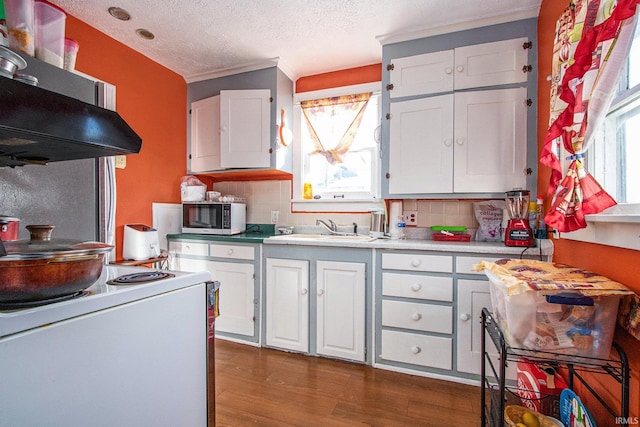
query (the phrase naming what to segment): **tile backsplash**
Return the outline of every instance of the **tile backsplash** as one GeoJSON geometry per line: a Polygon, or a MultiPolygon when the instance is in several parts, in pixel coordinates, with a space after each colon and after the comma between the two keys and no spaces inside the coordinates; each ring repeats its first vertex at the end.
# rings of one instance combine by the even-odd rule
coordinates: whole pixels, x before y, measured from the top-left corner
{"type": "MultiPolygon", "coordinates": [[[[363,227],[369,227],[370,214],[318,213],[291,213],[291,181],[271,180],[273,181],[252,181],[218,182],[213,185],[213,189],[220,192],[224,195],[233,195],[246,198],[247,207],[247,223],[271,223],[271,211],[279,211],[279,225],[315,225],[316,219],[331,219],[340,225],[349,225],[354,222],[363,227]]],[[[476,200],[425,200],[405,199],[403,203],[403,211],[416,211],[418,215],[416,228],[427,228],[435,225],[464,226],[473,229],[477,228],[478,224],[475,218],[473,204],[476,200]]]]}

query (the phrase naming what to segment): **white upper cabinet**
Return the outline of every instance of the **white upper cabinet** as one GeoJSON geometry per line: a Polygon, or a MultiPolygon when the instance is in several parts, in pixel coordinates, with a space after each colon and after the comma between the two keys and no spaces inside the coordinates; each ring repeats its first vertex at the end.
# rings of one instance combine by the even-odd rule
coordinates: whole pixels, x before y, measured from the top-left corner
{"type": "Polygon", "coordinates": [[[390,94],[391,98],[401,97],[429,93],[448,92],[453,90],[454,84],[454,75],[453,70],[454,54],[453,50],[444,51],[393,59],[387,68],[390,72],[390,82],[392,90],[390,86],[390,94]]]}
{"type": "Polygon", "coordinates": [[[225,168],[257,168],[270,167],[270,90],[266,89],[256,90],[226,90],[220,92],[220,167],[225,168]]]}
{"type": "Polygon", "coordinates": [[[200,172],[220,169],[220,95],[193,102],[191,105],[191,132],[189,164],[191,172],[200,172]]]}
{"type": "Polygon", "coordinates": [[[454,86],[455,90],[506,84],[526,82],[529,74],[527,70],[529,65],[528,56],[527,37],[462,47],[455,49],[455,81],[454,86]]]}
{"type": "Polygon", "coordinates": [[[388,87],[390,94],[390,98],[394,98],[439,93],[456,90],[526,82],[528,77],[528,58],[527,37],[516,39],[466,46],[448,50],[393,59],[386,67],[390,74],[390,83],[388,87]]]}
{"type": "Polygon", "coordinates": [[[389,190],[390,194],[415,193],[453,193],[453,159],[454,95],[445,95],[393,103],[390,107],[390,128],[391,142],[389,150],[389,190]]]}
{"type": "Polygon", "coordinates": [[[460,193],[473,192],[504,192],[514,188],[526,188],[527,142],[527,88],[512,88],[485,91],[461,92],[455,94],[454,155],[454,192],[460,193]]]}
{"type": "Polygon", "coordinates": [[[527,141],[526,126],[527,121],[526,88],[513,88],[465,92],[391,103],[389,161],[389,194],[452,193],[467,193],[504,192],[515,187],[526,188],[527,141]]]}

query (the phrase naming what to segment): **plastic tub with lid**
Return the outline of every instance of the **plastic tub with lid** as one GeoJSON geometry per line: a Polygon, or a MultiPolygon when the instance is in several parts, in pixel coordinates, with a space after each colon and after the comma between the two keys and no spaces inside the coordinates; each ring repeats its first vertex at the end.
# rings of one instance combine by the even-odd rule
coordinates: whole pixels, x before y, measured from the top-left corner
{"type": "Polygon", "coordinates": [[[62,9],[45,1],[40,0],[36,0],[34,5],[35,9],[35,57],[51,64],[62,68],[64,61],[64,42],[65,36],[66,14],[62,9]]]}
{"type": "Polygon", "coordinates": [[[33,56],[35,47],[34,42],[34,0],[4,0],[6,20],[9,42],[9,46],[15,50],[33,56]]]}

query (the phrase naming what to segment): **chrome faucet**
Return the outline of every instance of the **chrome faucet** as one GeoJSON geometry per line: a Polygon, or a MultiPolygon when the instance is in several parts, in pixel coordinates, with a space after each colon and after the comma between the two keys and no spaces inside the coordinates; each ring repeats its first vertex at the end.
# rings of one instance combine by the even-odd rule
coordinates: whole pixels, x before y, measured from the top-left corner
{"type": "Polygon", "coordinates": [[[333,234],[337,233],[337,226],[332,220],[328,220],[330,224],[330,225],[325,222],[325,221],[319,219],[315,221],[317,226],[321,225],[324,227],[333,234]]]}

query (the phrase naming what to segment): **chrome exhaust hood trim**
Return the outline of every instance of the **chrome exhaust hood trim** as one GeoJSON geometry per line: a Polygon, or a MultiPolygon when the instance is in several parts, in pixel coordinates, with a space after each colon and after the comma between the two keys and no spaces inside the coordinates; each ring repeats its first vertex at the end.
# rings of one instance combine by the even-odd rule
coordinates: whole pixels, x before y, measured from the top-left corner
{"type": "Polygon", "coordinates": [[[6,78],[0,78],[0,167],[12,167],[30,164],[44,164],[60,161],[137,153],[141,150],[142,140],[117,113],[73,98],[6,78]]]}

